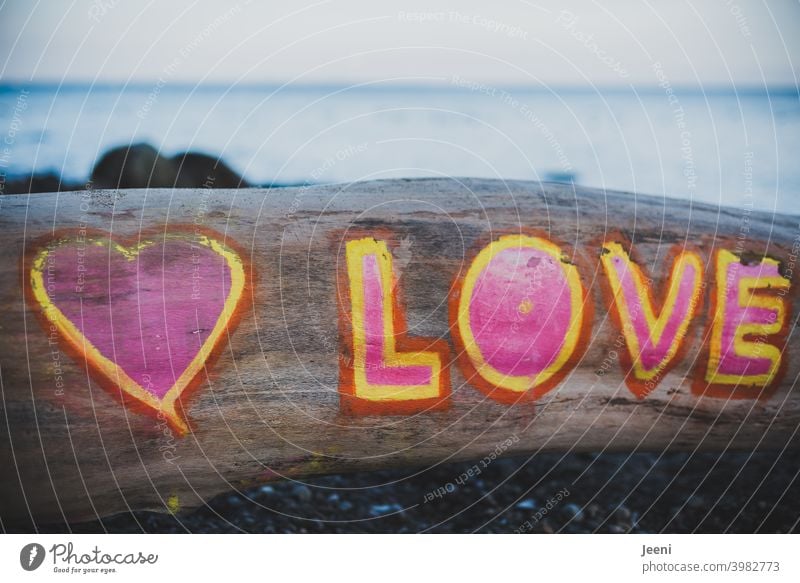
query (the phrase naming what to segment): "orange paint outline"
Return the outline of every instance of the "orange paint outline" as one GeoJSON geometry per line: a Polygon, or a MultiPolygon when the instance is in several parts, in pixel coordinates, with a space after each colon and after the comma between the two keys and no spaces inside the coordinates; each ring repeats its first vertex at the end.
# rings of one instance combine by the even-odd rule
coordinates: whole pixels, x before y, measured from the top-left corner
{"type": "Polygon", "coordinates": [[[26,299],[37,307],[36,316],[45,332],[49,332],[52,324],[58,333],[59,346],[75,361],[83,363],[94,380],[113,397],[131,410],[159,420],[165,420],[180,437],[192,430],[185,413],[184,403],[203,382],[203,372],[208,372],[224,348],[223,339],[229,336],[238,325],[244,308],[252,302],[254,272],[246,256],[236,244],[209,228],[186,225],[170,225],[169,227],[145,230],[132,237],[120,238],[101,230],[91,229],[63,229],[35,240],[29,248],[22,261],[22,276],[26,299]],[[231,268],[232,285],[214,329],[186,369],[162,398],[158,399],[128,376],[122,368],[101,353],[51,301],[41,280],[41,271],[37,267],[37,263],[44,262],[53,245],[73,245],[80,241],[87,245],[111,246],[129,260],[138,255],[141,250],[152,245],[162,244],[168,238],[204,245],[222,256],[231,268]],[[221,321],[226,312],[228,316],[227,321],[221,321]],[[234,288],[239,290],[234,298],[234,288]]]}
{"type": "MultiPolygon", "coordinates": [[[[776,265],[779,274],[782,262],[768,255],[745,250],[738,254],[720,247],[714,254],[714,285],[712,289],[708,320],[704,334],[706,339],[703,359],[699,359],[695,369],[692,391],[695,395],[738,400],[766,400],[776,391],[786,371],[787,363],[784,351],[791,323],[792,306],[791,295],[791,282],[783,276],[768,276],[761,278],[741,278],[737,294],[741,296],[742,290],[741,282],[747,280],[781,280],[780,287],[760,288],[746,287],[750,301],[749,306],[768,308],[775,308],[777,303],[782,303],[782,307],[779,311],[783,321],[777,327],[775,333],[763,335],[766,346],[778,351],[779,361],[771,377],[762,385],[746,383],[745,378],[737,375],[724,375],[741,379],[735,383],[715,383],[707,380],[712,360],[712,350],[721,351],[718,327],[722,325],[725,311],[724,303],[720,307],[718,298],[721,292],[724,298],[728,266],[735,261],[742,261],[743,256],[754,255],[760,257],[759,264],[767,262],[776,265]],[[778,298],[777,289],[786,289],[786,293],[778,298]],[[720,269],[720,263],[724,263],[724,270],[720,269]],[[723,254],[732,256],[725,258],[723,254]]],[[[747,333],[738,334],[738,327],[733,350],[742,344],[752,344],[747,338],[754,335],[747,333]]],[[[736,350],[737,355],[743,354],[736,350]]]]}
{"type": "Polygon", "coordinates": [[[391,236],[379,239],[376,235],[357,237],[350,236],[345,244],[345,257],[346,269],[339,269],[339,291],[338,304],[341,350],[339,356],[339,391],[342,411],[347,414],[360,415],[404,415],[427,411],[447,409],[450,404],[450,377],[449,373],[450,351],[448,344],[440,339],[424,337],[409,337],[401,287],[392,268],[392,253],[387,243],[391,236]],[[389,354],[384,360],[396,361],[400,358],[422,355],[436,355],[440,364],[438,374],[433,374],[431,385],[436,387],[437,395],[433,397],[406,399],[368,399],[359,396],[359,373],[356,369],[356,357],[355,331],[352,322],[352,311],[357,298],[353,293],[353,284],[360,280],[360,275],[354,279],[349,268],[352,258],[348,256],[348,250],[357,248],[358,260],[368,253],[367,246],[378,255],[378,261],[384,285],[390,284],[391,321],[384,320],[384,327],[391,325],[394,333],[384,337],[384,350],[389,354]]]}
{"type": "Polygon", "coordinates": [[[705,287],[705,272],[701,256],[693,247],[677,245],[672,246],[664,260],[663,265],[670,265],[670,270],[663,287],[658,294],[654,293],[653,285],[646,285],[643,280],[655,281],[644,269],[629,240],[619,237],[608,237],[601,245],[600,261],[604,275],[601,286],[605,302],[613,324],[625,341],[625,350],[618,351],[618,359],[624,375],[624,383],[637,398],[642,399],[656,389],[666,374],[678,364],[685,355],[691,342],[687,340],[690,336],[696,317],[703,302],[703,291],[705,287]],[[644,308],[650,332],[654,329],[655,321],[659,321],[665,314],[666,303],[675,283],[676,270],[684,257],[693,263],[698,272],[698,283],[692,295],[692,306],[682,333],[677,334],[659,367],[653,371],[646,371],[634,354],[639,354],[638,339],[633,331],[623,324],[623,316],[610,280],[609,268],[605,258],[610,255],[618,255],[624,257],[630,270],[640,299],[647,302],[644,308]],[[655,313],[655,305],[661,306],[656,317],[655,313]],[[612,245],[619,249],[608,249],[612,245]]]}
{"type": "Polygon", "coordinates": [[[579,266],[584,262],[571,246],[559,242],[535,230],[528,230],[502,234],[496,234],[494,238],[482,237],[474,246],[473,252],[469,255],[468,268],[461,274],[456,274],[452,284],[449,300],[449,323],[452,337],[456,348],[459,367],[467,382],[495,401],[508,405],[535,401],[558,385],[575,367],[580,361],[588,347],[594,318],[594,305],[581,279],[579,266]],[[483,376],[475,365],[467,350],[460,328],[461,300],[462,294],[473,267],[483,252],[488,250],[494,244],[507,238],[534,239],[542,241],[560,251],[559,261],[574,267],[579,287],[581,311],[581,322],[577,329],[574,348],[558,369],[552,372],[548,378],[531,388],[521,391],[512,390],[492,383],[483,376]]]}

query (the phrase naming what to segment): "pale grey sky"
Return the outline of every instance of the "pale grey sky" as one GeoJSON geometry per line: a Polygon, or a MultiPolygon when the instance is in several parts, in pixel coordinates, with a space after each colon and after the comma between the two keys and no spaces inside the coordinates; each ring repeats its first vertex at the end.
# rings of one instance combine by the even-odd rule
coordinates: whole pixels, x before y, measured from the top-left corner
{"type": "Polygon", "coordinates": [[[581,2],[434,0],[407,2],[308,0],[279,2],[191,0],[138,2],[119,0],[41,1],[8,1],[0,4],[0,81],[75,82],[151,82],[268,83],[291,81],[299,83],[343,83],[394,80],[409,83],[451,82],[454,75],[473,82],[514,85],[543,83],[554,86],[655,86],[655,61],[673,85],[797,85],[795,62],[800,56],[800,5],[797,1],[727,0],[709,1],[581,2]]]}

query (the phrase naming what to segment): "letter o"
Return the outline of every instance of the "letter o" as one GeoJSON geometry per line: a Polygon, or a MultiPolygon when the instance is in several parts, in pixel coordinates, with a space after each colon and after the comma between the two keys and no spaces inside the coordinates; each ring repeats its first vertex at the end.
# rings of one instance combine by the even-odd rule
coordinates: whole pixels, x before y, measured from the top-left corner
{"type": "Polygon", "coordinates": [[[455,308],[455,329],[460,347],[460,360],[467,381],[474,384],[492,398],[501,402],[512,403],[522,399],[536,399],[554,387],[568,371],[582,352],[581,340],[589,320],[585,315],[585,295],[576,266],[565,258],[560,247],[543,238],[520,235],[503,236],[483,248],[474,259],[463,280],[455,308]]]}

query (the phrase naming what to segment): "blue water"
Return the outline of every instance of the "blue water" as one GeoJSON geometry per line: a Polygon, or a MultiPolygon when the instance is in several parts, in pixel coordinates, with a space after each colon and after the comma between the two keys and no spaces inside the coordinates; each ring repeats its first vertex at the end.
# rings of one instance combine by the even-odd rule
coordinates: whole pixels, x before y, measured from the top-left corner
{"type": "Polygon", "coordinates": [[[800,214],[800,99],[793,92],[694,92],[677,90],[672,100],[663,90],[604,92],[474,88],[453,84],[445,88],[333,87],[196,88],[175,86],[97,87],[0,87],[0,170],[9,176],[52,171],[71,181],[85,181],[96,159],[111,146],[148,141],[169,155],[189,149],[218,155],[253,183],[333,182],[407,176],[475,176],[514,179],[572,179],[579,184],[800,214]]]}

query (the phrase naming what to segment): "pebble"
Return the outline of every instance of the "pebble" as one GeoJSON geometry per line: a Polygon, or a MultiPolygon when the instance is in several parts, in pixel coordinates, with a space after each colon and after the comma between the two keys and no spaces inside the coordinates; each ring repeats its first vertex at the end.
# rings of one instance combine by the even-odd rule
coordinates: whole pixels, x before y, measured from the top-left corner
{"type": "Polygon", "coordinates": [[[615,510],[614,515],[615,519],[620,523],[630,523],[632,514],[630,510],[624,506],[620,506],[615,510]]]}
{"type": "Polygon", "coordinates": [[[613,524],[608,527],[608,529],[609,533],[614,534],[623,534],[628,531],[626,531],[626,529],[621,526],[613,524]]]}
{"type": "Polygon", "coordinates": [[[705,502],[702,497],[698,496],[690,496],[689,501],[688,499],[687,506],[690,508],[695,508],[693,509],[701,508],[705,506],[705,502]]]}
{"type": "Polygon", "coordinates": [[[588,514],[590,518],[595,518],[599,516],[602,510],[598,504],[593,503],[589,505],[586,509],[586,513],[588,514]]]}
{"type": "Polygon", "coordinates": [[[306,486],[301,484],[296,486],[292,489],[292,494],[296,497],[302,502],[309,502],[312,498],[312,493],[310,489],[306,486]]]}
{"type": "Polygon", "coordinates": [[[375,504],[370,507],[370,514],[373,516],[378,516],[386,514],[392,512],[396,512],[402,510],[402,508],[399,504],[395,503],[389,504],[375,504]]]}
{"type": "Polygon", "coordinates": [[[568,519],[577,522],[583,521],[583,512],[578,505],[573,503],[569,503],[563,507],[562,512],[568,519]]]}
{"type": "Polygon", "coordinates": [[[525,499],[516,504],[517,508],[528,510],[535,509],[537,505],[533,499],[525,499]]]}

